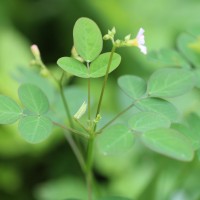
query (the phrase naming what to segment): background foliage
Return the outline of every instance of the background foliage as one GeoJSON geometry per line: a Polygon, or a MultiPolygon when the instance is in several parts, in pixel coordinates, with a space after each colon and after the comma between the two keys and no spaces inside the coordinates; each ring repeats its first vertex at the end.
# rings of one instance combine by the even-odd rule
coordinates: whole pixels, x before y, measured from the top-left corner
{"type": "MultiPolygon", "coordinates": [[[[177,49],[177,37],[183,32],[190,31],[200,27],[199,23],[200,15],[200,4],[198,0],[170,0],[166,1],[152,0],[148,1],[140,0],[56,0],[8,0],[0,2],[0,93],[11,96],[17,100],[17,89],[20,82],[28,82],[30,75],[27,71],[31,57],[29,46],[33,43],[38,44],[42,53],[43,59],[53,70],[57,71],[55,64],[58,58],[62,56],[69,56],[72,45],[72,29],[77,18],[84,16],[92,19],[97,22],[103,34],[107,32],[108,28],[115,26],[119,37],[131,33],[136,33],[140,27],[144,27],[148,50],[158,50],[162,48],[172,48],[177,49]]],[[[12,126],[0,126],[0,199],[7,200],[13,199],[18,200],[47,200],[63,199],[67,197],[85,197],[86,193],[82,175],[78,165],[70,149],[66,144],[63,134],[56,129],[48,140],[40,144],[34,145],[24,142],[16,130],[16,125],[12,126]]],[[[164,157],[150,151],[136,143],[131,152],[120,156],[103,156],[97,153],[95,159],[95,172],[100,185],[100,193],[120,195],[139,200],[161,200],[196,200],[200,198],[199,185],[199,166],[198,155],[192,162],[186,163],[164,157]]],[[[129,101],[115,88],[117,76],[129,73],[139,75],[146,79],[156,69],[170,65],[166,63],[153,62],[145,57],[136,49],[119,49],[123,59],[120,67],[114,72],[109,83],[104,104],[104,113],[111,112],[108,116],[116,112],[129,101]]],[[[200,91],[196,89],[191,92],[172,101],[186,117],[192,110],[199,114],[200,91]]],[[[76,91],[70,93],[69,98],[76,99],[78,93],[84,99],[84,91],[76,87],[76,91]]],[[[198,123],[194,124],[196,115],[188,116],[192,129],[200,130],[198,123]]],[[[53,98],[54,94],[47,82],[41,84],[44,90],[48,90],[48,95],[53,98]]],[[[71,83],[72,88],[75,82],[83,89],[86,82],[73,79],[71,83]]],[[[83,100],[77,99],[72,107],[74,112],[83,100]]],[[[96,94],[98,81],[93,80],[93,94],[96,94]]],[[[37,76],[32,74],[33,83],[41,83],[37,76]]],[[[105,43],[104,49],[110,52],[110,45],[105,43]]],[[[180,61],[181,65],[188,66],[186,62],[180,61]]],[[[124,119],[128,118],[127,114],[124,119]]]]}

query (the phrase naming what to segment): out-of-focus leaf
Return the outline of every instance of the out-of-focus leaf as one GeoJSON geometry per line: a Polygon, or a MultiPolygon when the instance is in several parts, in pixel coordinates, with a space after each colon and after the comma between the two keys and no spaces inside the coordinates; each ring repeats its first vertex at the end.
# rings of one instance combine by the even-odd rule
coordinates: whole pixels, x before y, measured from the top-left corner
{"type": "Polygon", "coordinates": [[[48,100],[46,96],[39,87],[36,86],[31,84],[22,84],[19,88],[18,92],[19,96],[19,97],[21,101],[25,107],[26,108],[32,112],[39,115],[39,114],[43,114],[47,112],[49,108],[49,104],[48,100]]]}
{"type": "Polygon", "coordinates": [[[176,50],[170,49],[162,49],[159,51],[154,51],[147,54],[149,55],[147,55],[149,59],[157,64],[158,64],[164,67],[182,67],[188,69],[190,69],[190,65],[189,64],[176,50]]]}
{"type": "Polygon", "coordinates": [[[142,99],[135,105],[140,109],[138,110],[145,111],[149,111],[161,113],[163,115],[169,118],[171,121],[176,122],[178,119],[179,115],[178,111],[175,106],[171,103],[165,100],[158,98],[145,98],[147,99],[142,99]]]}
{"type": "Polygon", "coordinates": [[[134,136],[131,132],[125,125],[117,124],[105,129],[97,138],[97,144],[99,148],[100,152],[101,152],[106,155],[111,154],[119,154],[128,151],[132,147],[134,140],[134,136]]]}
{"type": "Polygon", "coordinates": [[[130,75],[123,75],[125,76],[121,76],[118,80],[118,84],[123,91],[130,97],[134,99],[137,99],[144,95],[146,93],[147,85],[146,87],[146,82],[141,78],[136,76],[130,75]]]}
{"type": "Polygon", "coordinates": [[[115,196],[117,197],[111,196],[113,197],[105,197],[98,199],[101,200],[131,200],[129,198],[123,197],[119,197],[115,196]]]}
{"type": "Polygon", "coordinates": [[[18,66],[28,66],[31,59],[31,55],[29,45],[29,43],[23,35],[22,35],[12,27],[6,26],[1,26],[0,35],[0,73],[1,77],[0,80],[0,84],[2,87],[0,89],[3,93],[12,97],[16,99],[17,97],[15,90],[16,91],[18,87],[18,86],[17,82],[13,79],[12,74],[16,71],[18,66]]]}
{"type": "Polygon", "coordinates": [[[193,71],[196,78],[195,86],[198,88],[200,88],[200,69],[194,69],[193,71]]]}
{"type": "Polygon", "coordinates": [[[190,161],[193,159],[194,153],[193,149],[192,144],[186,137],[177,131],[172,129],[161,128],[159,129],[151,130],[144,133],[141,137],[142,142],[149,148],[154,151],[178,160],[185,161],[190,161]]]}
{"type": "Polygon", "coordinates": [[[186,121],[186,122],[188,126],[185,126],[181,124],[178,124],[175,126],[177,130],[182,133],[186,136],[192,141],[194,149],[196,150],[196,149],[200,148],[200,118],[197,114],[193,113],[191,113],[191,114],[187,116],[186,121]]]}
{"type": "Polygon", "coordinates": [[[9,97],[1,95],[0,96],[0,124],[11,124],[15,122],[19,119],[22,114],[22,110],[21,109],[16,102],[9,97]]]}
{"type": "Polygon", "coordinates": [[[178,48],[181,52],[195,67],[200,68],[200,53],[195,51],[195,49],[193,47],[194,45],[197,41],[197,37],[194,36],[186,33],[182,33],[184,34],[181,34],[178,38],[177,42],[178,48]]]}
{"type": "Polygon", "coordinates": [[[171,124],[169,119],[163,115],[159,113],[153,112],[141,112],[134,115],[134,116],[130,118],[129,123],[129,125],[133,131],[140,132],[145,132],[153,129],[162,128],[166,128],[170,127],[170,123],[171,124]]]}
{"type": "Polygon", "coordinates": [[[170,127],[178,131],[184,135],[190,140],[191,140],[194,150],[197,150],[200,146],[200,138],[198,132],[194,132],[191,128],[185,125],[178,123],[174,123],[176,124],[172,124],[172,127],[170,127]]]}
{"type": "Polygon", "coordinates": [[[191,90],[195,83],[195,78],[193,73],[189,70],[184,69],[168,68],[164,68],[156,71],[152,74],[148,82],[148,86],[147,87],[148,93],[150,96],[167,98],[168,97],[175,97],[181,95],[182,95],[190,90],[191,90]]]}
{"type": "Polygon", "coordinates": [[[43,116],[27,116],[20,119],[18,128],[21,135],[25,140],[31,143],[38,143],[43,141],[48,138],[52,131],[52,122],[47,118],[43,116]]]}
{"type": "Polygon", "coordinates": [[[55,200],[74,199],[87,200],[87,190],[85,184],[80,180],[75,177],[68,177],[60,179],[49,181],[38,186],[35,192],[35,196],[37,197],[37,200],[55,200]]]}
{"type": "Polygon", "coordinates": [[[85,61],[90,62],[94,60],[100,53],[102,49],[103,43],[102,39],[102,35],[98,27],[95,22],[90,19],[83,17],[81,18],[80,18],[76,21],[73,32],[74,42],[75,47],[78,53],[85,61]]]}

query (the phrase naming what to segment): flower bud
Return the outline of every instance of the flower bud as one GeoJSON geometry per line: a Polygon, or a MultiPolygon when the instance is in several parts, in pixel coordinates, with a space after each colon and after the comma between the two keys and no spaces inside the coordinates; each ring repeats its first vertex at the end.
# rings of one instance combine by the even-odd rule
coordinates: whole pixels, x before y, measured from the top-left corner
{"type": "Polygon", "coordinates": [[[116,34],[116,30],[114,26],[111,31],[114,36],[116,34]]]}
{"type": "Polygon", "coordinates": [[[124,37],[126,38],[124,38],[126,42],[130,40],[131,36],[131,34],[128,35],[124,37]]]}
{"type": "Polygon", "coordinates": [[[44,69],[41,69],[40,74],[44,77],[48,77],[49,73],[49,72],[46,68],[42,68],[44,69]]]}
{"type": "Polygon", "coordinates": [[[111,37],[107,34],[103,36],[104,41],[105,40],[109,40],[110,38],[111,37]]]}
{"type": "Polygon", "coordinates": [[[32,53],[36,59],[36,60],[40,59],[40,52],[38,46],[34,44],[34,45],[31,46],[31,49],[32,53]]]}

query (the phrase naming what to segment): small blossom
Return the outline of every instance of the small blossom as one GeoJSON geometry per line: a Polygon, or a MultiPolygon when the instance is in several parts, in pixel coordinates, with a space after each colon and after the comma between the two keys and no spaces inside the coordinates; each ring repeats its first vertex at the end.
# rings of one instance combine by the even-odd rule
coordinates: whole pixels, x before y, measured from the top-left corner
{"type": "Polygon", "coordinates": [[[137,46],[143,54],[147,54],[147,47],[145,45],[144,33],[144,29],[142,28],[140,28],[138,33],[135,39],[131,40],[130,40],[126,43],[130,46],[137,46]]]}

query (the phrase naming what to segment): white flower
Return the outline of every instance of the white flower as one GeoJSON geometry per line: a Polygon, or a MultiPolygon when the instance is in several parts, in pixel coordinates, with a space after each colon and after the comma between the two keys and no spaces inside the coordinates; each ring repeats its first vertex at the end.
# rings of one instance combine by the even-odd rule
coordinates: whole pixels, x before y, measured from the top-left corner
{"type": "Polygon", "coordinates": [[[145,45],[144,33],[144,29],[142,28],[140,28],[136,37],[137,38],[127,41],[127,46],[137,46],[143,54],[147,54],[147,47],[145,45]]]}
{"type": "Polygon", "coordinates": [[[147,47],[145,45],[144,33],[144,29],[142,28],[140,28],[138,33],[136,37],[136,38],[138,45],[137,45],[142,53],[147,54],[147,47]]]}

